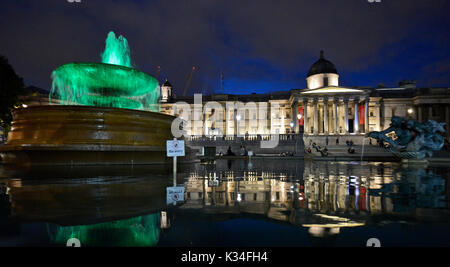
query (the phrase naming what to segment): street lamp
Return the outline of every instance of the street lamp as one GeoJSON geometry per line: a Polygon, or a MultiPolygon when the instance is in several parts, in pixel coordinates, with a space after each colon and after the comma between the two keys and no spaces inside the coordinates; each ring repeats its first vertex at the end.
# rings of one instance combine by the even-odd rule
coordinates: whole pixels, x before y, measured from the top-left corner
{"type": "Polygon", "coordinates": [[[407,110],[408,114],[412,114],[413,113],[413,109],[411,108],[410,108],[407,110]]]}
{"type": "Polygon", "coordinates": [[[301,114],[298,114],[297,117],[299,120],[303,117],[302,116],[301,114]]]}

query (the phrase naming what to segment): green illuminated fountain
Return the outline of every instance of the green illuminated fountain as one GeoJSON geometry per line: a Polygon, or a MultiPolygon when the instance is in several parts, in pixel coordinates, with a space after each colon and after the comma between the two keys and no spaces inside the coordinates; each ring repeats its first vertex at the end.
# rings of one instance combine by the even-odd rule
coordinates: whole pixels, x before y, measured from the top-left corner
{"type": "Polygon", "coordinates": [[[69,63],[61,66],[54,70],[52,74],[53,83],[49,99],[56,98],[66,105],[82,105],[102,107],[113,107],[142,110],[159,111],[158,101],[160,96],[159,89],[159,83],[155,78],[145,73],[139,71],[131,67],[130,50],[126,38],[122,36],[117,37],[112,30],[108,35],[106,41],[105,49],[101,56],[103,63],[69,63]]]}
{"type": "Polygon", "coordinates": [[[69,238],[77,238],[83,246],[99,246],[138,247],[144,246],[147,247],[155,246],[159,241],[160,229],[160,213],[155,213],[153,214],[109,222],[88,225],[66,226],[53,225],[47,224],[47,229],[52,243],[55,244],[65,246],[69,238]]]}
{"type": "Polygon", "coordinates": [[[52,72],[52,86],[49,96],[49,105],[31,106],[14,110],[12,126],[7,143],[0,148],[0,155],[4,164],[35,165],[66,165],[155,164],[168,163],[165,142],[173,138],[171,127],[172,122],[175,117],[160,113],[159,99],[160,93],[157,79],[134,68],[130,58],[130,51],[127,40],[122,36],[117,37],[113,32],[109,32],[105,44],[105,48],[101,56],[102,62],[95,63],[73,62],[60,66],[52,72]]]}

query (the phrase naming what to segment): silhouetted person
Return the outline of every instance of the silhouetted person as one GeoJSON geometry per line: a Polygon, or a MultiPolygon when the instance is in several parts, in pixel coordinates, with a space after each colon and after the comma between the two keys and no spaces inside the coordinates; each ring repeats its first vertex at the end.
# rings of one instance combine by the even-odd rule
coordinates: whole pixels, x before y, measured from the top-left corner
{"type": "Polygon", "coordinates": [[[233,156],[236,155],[232,152],[231,147],[232,146],[229,146],[227,152],[227,156],[233,156]]]}
{"type": "Polygon", "coordinates": [[[353,147],[349,147],[348,149],[348,153],[353,154],[355,153],[355,149],[353,147]]]}

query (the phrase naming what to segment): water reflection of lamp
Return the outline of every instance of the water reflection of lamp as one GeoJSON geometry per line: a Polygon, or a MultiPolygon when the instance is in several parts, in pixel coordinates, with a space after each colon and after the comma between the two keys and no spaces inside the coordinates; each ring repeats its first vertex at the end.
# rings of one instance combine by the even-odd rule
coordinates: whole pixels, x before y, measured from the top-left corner
{"type": "Polygon", "coordinates": [[[171,224],[166,211],[161,211],[161,229],[169,229],[171,226],[171,224]]]}
{"type": "MultiPolygon", "coordinates": [[[[317,228],[334,228],[349,227],[353,227],[364,226],[366,222],[362,221],[354,221],[348,218],[323,214],[314,214],[314,216],[321,217],[319,218],[329,220],[332,222],[304,224],[301,226],[306,227],[313,228],[311,231],[316,234],[322,232],[317,228]]],[[[339,231],[336,232],[339,233],[339,231]]]]}
{"type": "Polygon", "coordinates": [[[340,233],[340,228],[338,227],[326,228],[317,226],[313,226],[308,229],[308,233],[315,237],[323,237],[327,235],[335,235],[340,233]]]}

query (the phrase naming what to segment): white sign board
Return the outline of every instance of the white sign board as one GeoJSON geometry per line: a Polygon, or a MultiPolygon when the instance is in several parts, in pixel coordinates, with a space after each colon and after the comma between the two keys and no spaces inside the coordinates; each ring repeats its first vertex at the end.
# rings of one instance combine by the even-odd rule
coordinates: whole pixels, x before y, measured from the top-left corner
{"type": "Polygon", "coordinates": [[[167,140],[166,143],[167,155],[168,157],[172,157],[185,156],[185,151],[184,140],[167,140]]]}
{"type": "Polygon", "coordinates": [[[184,194],[185,190],[184,186],[175,186],[173,187],[167,187],[166,189],[167,193],[167,197],[166,200],[167,204],[176,204],[177,202],[184,201],[184,194]]]}

